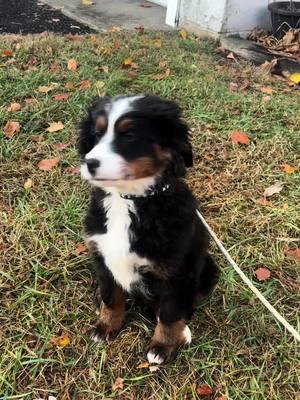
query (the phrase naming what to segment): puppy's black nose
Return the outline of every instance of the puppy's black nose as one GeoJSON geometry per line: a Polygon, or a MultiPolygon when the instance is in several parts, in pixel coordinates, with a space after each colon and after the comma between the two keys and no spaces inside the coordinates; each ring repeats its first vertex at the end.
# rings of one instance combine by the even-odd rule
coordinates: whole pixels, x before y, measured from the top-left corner
{"type": "Polygon", "coordinates": [[[96,170],[100,165],[100,161],[96,160],[98,159],[91,158],[89,159],[85,159],[85,161],[87,165],[87,167],[89,171],[92,175],[94,175],[96,170]]]}

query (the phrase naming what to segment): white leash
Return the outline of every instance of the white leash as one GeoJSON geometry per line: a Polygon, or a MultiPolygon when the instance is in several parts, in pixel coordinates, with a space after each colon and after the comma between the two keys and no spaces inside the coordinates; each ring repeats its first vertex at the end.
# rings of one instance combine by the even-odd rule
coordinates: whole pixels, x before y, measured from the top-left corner
{"type": "Polygon", "coordinates": [[[196,209],[197,214],[204,225],[207,229],[211,236],[214,240],[221,251],[230,264],[240,276],[242,279],[259,299],[264,305],[281,324],[292,334],[294,338],[300,342],[300,335],[293,326],[290,325],[283,316],[278,313],[277,311],[267,300],[253,284],[249,279],[238,266],[232,258],[216,235],[207,223],[201,213],[196,209]]]}

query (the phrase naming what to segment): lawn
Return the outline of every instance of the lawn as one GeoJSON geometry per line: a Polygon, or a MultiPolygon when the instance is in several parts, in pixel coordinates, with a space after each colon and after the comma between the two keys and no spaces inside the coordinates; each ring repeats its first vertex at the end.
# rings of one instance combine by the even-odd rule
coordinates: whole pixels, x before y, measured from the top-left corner
{"type": "Polygon", "coordinates": [[[295,342],[244,285],[213,244],[211,249],[222,270],[221,279],[211,298],[200,307],[190,325],[193,337],[191,346],[183,349],[176,362],[153,371],[137,368],[145,359],[144,350],[154,326],[131,304],[125,329],[117,339],[106,346],[93,343],[87,334],[94,321],[92,280],[88,256],[78,245],[82,243],[82,219],[88,203],[89,188],[76,173],[78,158],[76,147],[77,125],[94,96],[149,92],[179,101],[192,129],[195,163],[187,179],[198,198],[203,213],[234,259],[273,305],[297,328],[299,302],[297,280],[297,260],[285,253],[299,247],[300,183],[299,175],[300,147],[300,91],[288,87],[287,82],[260,75],[255,68],[242,61],[223,58],[214,42],[190,37],[184,39],[176,33],[148,34],[113,32],[106,34],[82,37],[41,35],[36,37],[5,36],[0,40],[0,83],[1,197],[0,201],[1,223],[0,255],[1,259],[0,398],[30,400],[52,396],[60,400],[123,399],[215,399],[224,396],[232,400],[295,400],[299,386],[297,375],[298,356],[295,342]],[[283,190],[269,198],[266,205],[257,203],[265,189],[277,181],[284,182],[283,190]],[[246,131],[250,140],[249,145],[231,143],[231,131],[246,131]],[[254,271],[263,266],[271,271],[270,279],[257,281],[254,271]],[[52,158],[60,160],[50,171],[41,170],[39,161],[52,158]],[[197,388],[208,384],[215,392],[210,396],[197,398],[197,388]],[[8,120],[19,122],[20,131],[3,133],[8,120]],[[71,342],[64,347],[56,346],[52,339],[66,334],[71,342]],[[52,133],[46,130],[52,122],[61,122],[64,128],[52,133]],[[111,391],[117,376],[124,379],[123,389],[111,391]],[[290,174],[283,170],[283,163],[299,169],[290,174]],[[9,111],[8,106],[16,102],[21,105],[20,111],[9,111]],[[76,71],[67,69],[70,58],[77,62],[76,71]]]}

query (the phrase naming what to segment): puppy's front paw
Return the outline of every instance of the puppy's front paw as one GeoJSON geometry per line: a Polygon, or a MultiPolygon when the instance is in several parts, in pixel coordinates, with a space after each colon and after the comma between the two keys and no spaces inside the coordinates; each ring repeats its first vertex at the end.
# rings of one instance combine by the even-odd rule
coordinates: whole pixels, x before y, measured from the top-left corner
{"type": "Polygon", "coordinates": [[[118,335],[119,331],[115,330],[111,330],[108,326],[101,322],[98,322],[92,330],[91,335],[93,341],[102,343],[111,341],[112,340],[118,335]]]}
{"type": "Polygon", "coordinates": [[[171,345],[166,345],[158,343],[154,345],[152,345],[148,348],[147,357],[149,363],[152,364],[164,364],[169,362],[173,360],[176,356],[178,352],[179,346],[171,345]]]}

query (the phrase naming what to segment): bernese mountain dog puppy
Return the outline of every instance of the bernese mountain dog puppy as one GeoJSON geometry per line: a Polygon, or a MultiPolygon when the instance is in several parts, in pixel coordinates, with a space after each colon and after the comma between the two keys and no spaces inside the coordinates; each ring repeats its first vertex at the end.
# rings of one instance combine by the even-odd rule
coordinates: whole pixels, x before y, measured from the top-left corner
{"type": "Polygon", "coordinates": [[[86,241],[93,255],[98,295],[102,302],[98,304],[98,318],[93,335],[95,341],[104,341],[114,338],[124,325],[127,294],[137,296],[151,306],[156,315],[157,325],[147,350],[147,358],[150,363],[166,363],[175,357],[180,346],[191,342],[191,332],[187,324],[200,299],[209,293],[217,281],[218,269],[208,252],[208,233],[196,214],[197,202],[183,179],[187,168],[192,166],[193,159],[188,126],[182,119],[181,110],[176,103],[156,96],[142,95],[98,99],[92,106],[85,120],[80,124],[79,147],[81,159],[81,177],[93,185],[90,205],[85,221],[86,241]]]}

